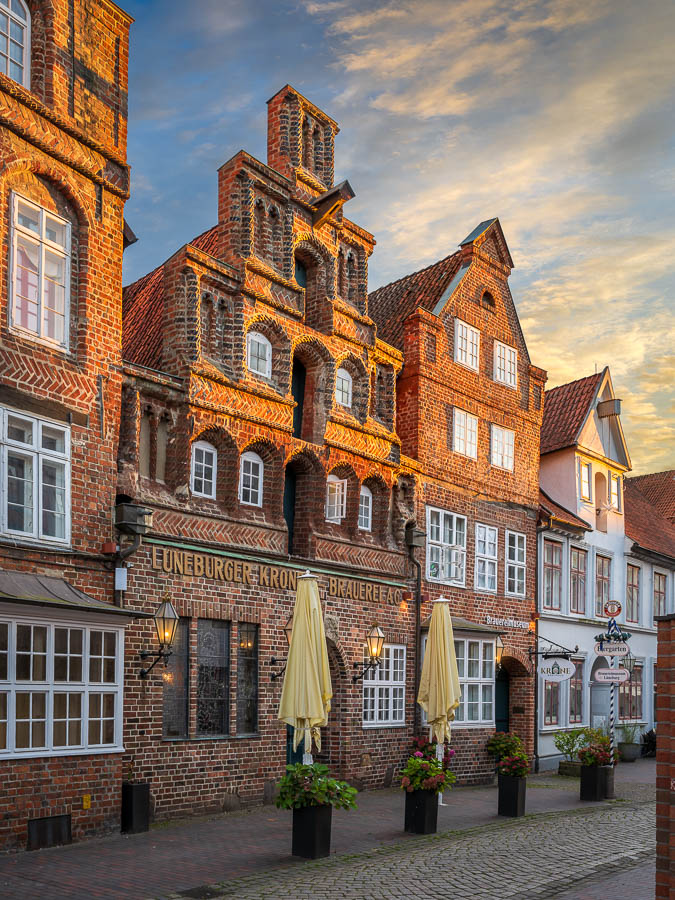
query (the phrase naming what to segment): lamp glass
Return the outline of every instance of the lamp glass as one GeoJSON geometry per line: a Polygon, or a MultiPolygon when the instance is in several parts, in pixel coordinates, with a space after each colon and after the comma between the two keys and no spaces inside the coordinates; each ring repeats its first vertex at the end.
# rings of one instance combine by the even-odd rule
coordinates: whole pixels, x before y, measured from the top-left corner
{"type": "Polygon", "coordinates": [[[288,619],[286,624],[284,630],[288,645],[290,646],[291,638],[293,627],[293,614],[291,614],[288,619]]]}
{"type": "Polygon", "coordinates": [[[370,659],[375,660],[379,660],[381,656],[385,637],[384,633],[380,627],[375,622],[369,631],[366,637],[367,646],[370,659]]]}
{"type": "Polygon", "coordinates": [[[160,646],[165,647],[171,647],[175,637],[179,617],[169,598],[165,596],[154,615],[154,619],[157,631],[160,646]]]}
{"type": "Polygon", "coordinates": [[[495,661],[497,666],[501,665],[502,658],[504,649],[504,645],[501,636],[497,635],[496,639],[495,648],[495,661]]]}

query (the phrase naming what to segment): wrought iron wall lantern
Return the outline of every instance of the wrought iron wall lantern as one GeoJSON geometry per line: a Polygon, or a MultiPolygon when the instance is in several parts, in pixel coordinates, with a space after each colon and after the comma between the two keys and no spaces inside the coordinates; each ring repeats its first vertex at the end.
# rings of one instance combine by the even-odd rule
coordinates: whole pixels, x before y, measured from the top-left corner
{"type": "MultiPolygon", "coordinates": [[[[271,681],[275,681],[283,675],[285,671],[287,663],[287,659],[283,660],[273,657],[270,658],[270,665],[274,666],[278,665],[282,665],[282,667],[279,671],[271,673],[271,681]]],[[[289,648],[290,644],[293,627],[293,614],[291,614],[288,619],[284,627],[284,631],[289,648]]]]}
{"type": "Polygon", "coordinates": [[[171,649],[176,633],[179,617],[171,602],[168,590],[153,617],[155,623],[159,645],[159,650],[155,652],[149,651],[140,651],[140,657],[144,660],[150,657],[155,657],[151,665],[140,671],[140,678],[146,678],[158,662],[164,660],[165,667],[171,654],[171,649]]]}
{"type": "Polygon", "coordinates": [[[376,622],[371,627],[366,636],[366,641],[368,656],[367,661],[355,661],[353,665],[355,670],[361,669],[361,672],[353,675],[353,682],[363,679],[367,672],[376,670],[381,664],[381,659],[385,637],[384,633],[376,622]]]}
{"type": "Polygon", "coordinates": [[[498,673],[501,668],[504,649],[504,644],[500,634],[498,634],[496,638],[495,647],[495,662],[496,672],[498,673]]]}

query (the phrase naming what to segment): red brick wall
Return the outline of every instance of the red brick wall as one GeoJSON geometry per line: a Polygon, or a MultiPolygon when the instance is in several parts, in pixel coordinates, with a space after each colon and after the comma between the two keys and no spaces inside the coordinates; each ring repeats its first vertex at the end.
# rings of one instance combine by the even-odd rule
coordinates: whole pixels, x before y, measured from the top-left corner
{"type": "Polygon", "coordinates": [[[675,894],[675,847],[673,842],[675,831],[675,735],[673,730],[675,722],[675,614],[658,618],[658,644],[656,681],[658,686],[656,715],[658,736],[657,745],[656,804],[657,855],[656,862],[656,900],[670,900],[675,894]]]}

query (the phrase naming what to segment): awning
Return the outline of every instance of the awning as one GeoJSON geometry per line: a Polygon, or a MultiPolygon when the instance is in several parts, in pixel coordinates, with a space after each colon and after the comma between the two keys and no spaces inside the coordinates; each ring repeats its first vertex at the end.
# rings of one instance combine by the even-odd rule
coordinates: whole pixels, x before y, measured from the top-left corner
{"type": "Polygon", "coordinates": [[[119,607],[93,598],[73,586],[64,579],[52,576],[40,575],[21,572],[0,570],[0,602],[24,603],[68,610],[74,610],[84,613],[99,613],[130,617],[151,618],[153,614],[119,607]]]}
{"type": "MultiPolygon", "coordinates": [[[[456,616],[451,616],[453,631],[460,631],[481,632],[495,635],[503,632],[500,629],[495,627],[479,623],[473,622],[464,618],[456,616]]],[[[421,629],[428,629],[432,616],[428,616],[421,622],[421,629]]]]}

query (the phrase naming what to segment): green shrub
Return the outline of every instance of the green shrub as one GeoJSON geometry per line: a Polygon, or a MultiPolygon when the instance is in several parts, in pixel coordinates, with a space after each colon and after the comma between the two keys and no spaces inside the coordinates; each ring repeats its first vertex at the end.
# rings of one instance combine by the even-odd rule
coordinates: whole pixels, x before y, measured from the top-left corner
{"type": "Polygon", "coordinates": [[[279,783],[279,795],[275,801],[276,807],[284,809],[293,809],[311,806],[332,806],[337,808],[350,809],[356,808],[355,797],[358,791],[346,782],[337,780],[329,776],[328,766],[316,763],[311,765],[299,764],[286,766],[286,773],[279,783]]]}
{"type": "Polygon", "coordinates": [[[566,731],[557,732],[554,738],[554,743],[557,750],[565,756],[566,760],[572,762],[576,760],[578,751],[584,743],[592,743],[587,737],[583,728],[566,731]]]}
{"type": "Polygon", "coordinates": [[[489,738],[486,744],[487,751],[498,761],[505,757],[515,756],[524,754],[524,746],[521,739],[515,734],[510,732],[497,732],[489,738]]]}

